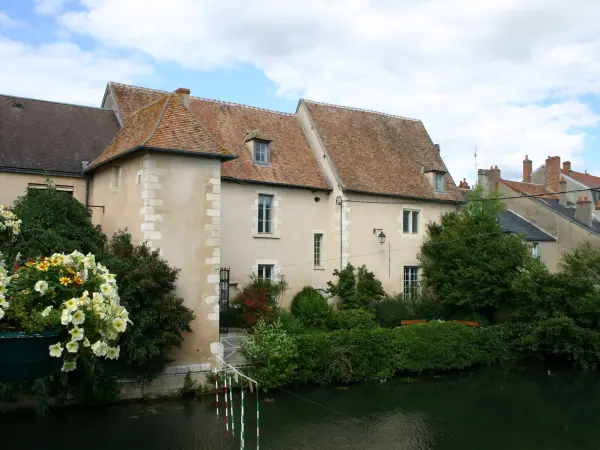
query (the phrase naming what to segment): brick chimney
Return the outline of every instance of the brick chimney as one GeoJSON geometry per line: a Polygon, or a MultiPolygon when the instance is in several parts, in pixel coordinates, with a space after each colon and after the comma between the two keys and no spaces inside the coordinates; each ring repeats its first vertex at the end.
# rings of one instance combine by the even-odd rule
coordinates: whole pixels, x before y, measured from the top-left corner
{"type": "Polygon", "coordinates": [[[482,169],[478,169],[478,183],[483,189],[486,194],[488,194],[492,191],[498,187],[498,181],[500,177],[501,170],[497,166],[490,166],[490,170],[482,169]]]}
{"type": "Polygon", "coordinates": [[[546,161],[545,173],[546,183],[545,183],[547,188],[554,192],[559,192],[560,163],[560,156],[549,157],[549,155],[546,161]]]}
{"type": "Polygon", "coordinates": [[[523,182],[530,183],[531,183],[532,166],[532,162],[528,157],[528,155],[526,155],[525,159],[523,162],[523,182]]]}
{"type": "Polygon", "coordinates": [[[592,227],[592,218],[593,218],[592,214],[593,210],[592,203],[587,196],[582,199],[582,197],[579,197],[577,202],[576,207],[575,219],[588,227],[592,227]]]}
{"type": "Polygon", "coordinates": [[[462,181],[460,181],[458,188],[461,189],[470,190],[470,187],[465,177],[462,181]]]}
{"type": "Polygon", "coordinates": [[[175,90],[175,94],[177,94],[181,96],[182,102],[189,110],[190,102],[190,96],[191,92],[190,89],[184,88],[179,88],[175,90]]]}
{"type": "Polygon", "coordinates": [[[566,161],[564,162],[563,163],[563,171],[570,172],[571,170],[571,163],[570,161],[566,161]]]}
{"type": "Polygon", "coordinates": [[[559,189],[561,193],[559,195],[559,204],[563,206],[567,206],[567,192],[566,194],[567,189],[567,185],[566,180],[562,176],[559,183],[559,189]]]}
{"type": "Polygon", "coordinates": [[[499,180],[501,177],[501,172],[497,165],[494,167],[490,167],[489,176],[489,180],[490,190],[496,189],[498,188],[499,180]]]}

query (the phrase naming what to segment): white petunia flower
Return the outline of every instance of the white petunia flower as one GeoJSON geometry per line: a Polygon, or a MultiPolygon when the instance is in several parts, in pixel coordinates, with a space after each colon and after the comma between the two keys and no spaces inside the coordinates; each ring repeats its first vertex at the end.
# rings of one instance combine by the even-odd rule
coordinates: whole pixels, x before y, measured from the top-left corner
{"type": "Polygon", "coordinates": [[[42,295],[44,295],[46,292],[48,288],[48,284],[47,282],[43,280],[40,280],[35,283],[34,290],[38,292],[42,295]]]}
{"type": "Polygon", "coordinates": [[[112,324],[116,331],[119,332],[124,332],[126,329],[127,324],[125,320],[124,320],[120,317],[118,317],[113,320],[112,324]]]}
{"type": "Polygon", "coordinates": [[[0,307],[4,308],[8,308],[9,307],[9,303],[6,300],[4,296],[5,295],[0,294],[0,307]]]}
{"type": "Polygon", "coordinates": [[[92,303],[95,305],[103,304],[105,300],[102,294],[100,294],[96,292],[93,293],[92,303]]]}
{"type": "Polygon", "coordinates": [[[3,309],[1,307],[0,309],[0,321],[5,315],[5,313],[3,309]]]}
{"type": "Polygon", "coordinates": [[[77,341],[73,340],[66,344],[66,350],[70,353],[76,353],[78,350],[79,349],[79,345],[77,341]]]}
{"type": "Polygon", "coordinates": [[[110,284],[106,283],[105,283],[100,286],[100,290],[102,293],[104,295],[109,297],[112,296],[114,290],[112,286],[110,284]]]}
{"type": "Polygon", "coordinates": [[[68,310],[66,309],[64,309],[61,314],[61,324],[66,326],[67,325],[71,322],[72,318],[72,317],[68,310]]]}
{"type": "Polygon", "coordinates": [[[109,347],[107,343],[106,342],[102,342],[99,349],[100,355],[101,356],[106,356],[109,347]]]}
{"type": "Polygon", "coordinates": [[[49,306],[43,310],[41,314],[43,318],[44,317],[48,317],[50,313],[53,308],[53,306],[49,306]]]}
{"type": "Polygon", "coordinates": [[[84,323],[85,319],[85,315],[82,310],[78,310],[74,312],[72,316],[72,323],[75,325],[80,325],[84,323]]]}
{"type": "Polygon", "coordinates": [[[106,334],[106,337],[110,340],[114,340],[118,337],[118,333],[117,331],[113,329],[109,329],[106,334]]]}
{"type": "Polygon", "coordinates": [[[100,348],[102,344],[102,342],[100,341],[96,341],[95,343],[91,345],[91,349],[95,356],[101,356],[100,348]]]}
{"type": "Polygon", "coordinates": [[[119,358],[120,352],[120,347],[118,346],[116,347],[109,347],[107,353],[106,358],[108,359],[115,360],[119,358]]]}
{"type": "Polygon", "coordinates": [[[86,336],[83,340],[83,346],[87,348],[91,345],[87,337],[86,336]]]}
{"type": "Polygon", "coordinates": [[[57,343],[50,346],[49,345],[50,355],[51,357],[60,358],[64,350],[60,343],[57,343]]]}
{"type": "Polygon", "coordinates": [[[84,337],[84,332],[83,328],[75,327],[68,331],[71,336],[72,340],[77,341],[81,341],[84,337]]]}
{"type": "Polygon", "coordinates": [[[71,312],[75,311],[77,308],[79,304],[79,300],[76,298],[71,298],[71,299],[64,302],[64,304],[67,310],[71,312]]]}
{"type": "Polygon", "coordinates": [[[64,372],[70,372],[75,370],[77,366],[76,365],[76,361],[65,361],[61,370],[64,372]]]}

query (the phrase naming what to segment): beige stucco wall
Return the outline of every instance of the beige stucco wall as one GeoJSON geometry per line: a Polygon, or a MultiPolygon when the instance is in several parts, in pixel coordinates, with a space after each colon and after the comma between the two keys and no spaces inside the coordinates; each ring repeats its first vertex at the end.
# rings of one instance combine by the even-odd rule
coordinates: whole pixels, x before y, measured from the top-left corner
{"type": "MultiPolygon", "coordinates": [[[[545,262],[551,271],[557,271],[562,253],[573,249],[583,242],[588,241],[594,245],[600,247],[600,237],[594,235],[576,223],[564,217],[557,214],[552,210],[529,198],[505,200],[507,208],[515,212],[553,236],[557,239],[556,243],[544,243],[541,247],[541,260],[545,262]]],[[[503,197],[511,197],[519,194],[518,193],[502,183],[499,189],[503,197]]]]}
{"type": "Polygon", "coordinates": [[[121,228],[128,227],[135,242],[145,241],[151,248],[160,249],[162,256],[172,265],[181,270],[177,284],[176,294],[184,299],[185,304],[194,311],[196,317],[191,326],[194,332],[186,336],[181,349],[174,351],[175,366],[187,368],[193,372],[211,369],[213,351],[218,351],[218,295],[218,269],[220,265],[220,161],[216,159],[147,152],[106,165],[94,173],[91,192],[91,203],[98,205],[106,205],[104,213],[99,210],[94,211],[94,222],[102,225],[108,235],[121,228]],[[119,188],[115,188],[115,173],[120,174],[119,188]],[[114,165],[119,167],[117,173],[113,169],[114,165]]]}
{"type": "Polygon", "coordinates": [[[85,203],[85,178],[80,178],[62,177],[4,172],[0,172],[0,204],[7,206],[11,206],[17,198],[25,194],[29,184],[44,184],[49,180],[57,186],[73,187],[73,196],[82,203],[85,203]]]}
{"type": "Polygon", "coordinates": [[[314,191],[289,187],[223,182],[222,187],[222,231],[223,239],[221,243],[222,265],[231,267],[231,281],[240,288],[250,280],[250,274],[256,274],[258,264],[274,264],[275,277],[285,277],[289,284],[289,288],[283,299],[282,305],[288,307],[291,299],[302,287],[308,285],[318,288],[327,288],[326,283],[339,262],[329,260],[339,255],[339,242],[335,243],[329,219],[329,194],[322,191],[314,191]],[[265,236],[257,233],[258,199],[259,194],[269,195],[273,196],[273,233],[265,236]],[[318,268],[313,267],[313,233],[323,233],[322,267],[318,268]]]}
{"type": "Polygon", "coordinates": [[[439,222],[443,213],[456,210],[456,205],[379,197],[365,195],[351,194],[349,198],[349,243],[350,255],[349,260],[354,266],[366,265],[382,282],[387,293],[403,293],[403,275],[405,266],[419,266],[417,257],[424,239],[427,234],[427,225],[432,222],[439,222]],[[419,211],[419,230],[417,234],[409,234],[403,233],[403,209],[419,211]],[[382,246],[378,241],[377,237],[373,232],[374,228],[381,228],[386,236],[386,242],[382,246]],[[352,201],[374,201],[383,203],[356,203],[352,201]]]}

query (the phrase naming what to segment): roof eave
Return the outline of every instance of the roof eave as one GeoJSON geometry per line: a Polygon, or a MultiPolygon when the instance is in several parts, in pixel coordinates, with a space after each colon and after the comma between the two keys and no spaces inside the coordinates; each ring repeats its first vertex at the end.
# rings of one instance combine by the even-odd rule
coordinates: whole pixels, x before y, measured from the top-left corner
{"type": "Polygon", "coordinates": [[[101,166],[110,162],[128,155],[140,150],[147,150],[162,153],[176,154],[207,158],[216,158],[225,161],[237,159],[238,155],[228,154],[224,154],[208,152],[200,152],[188,151],[180,149],[172,149],[168,148],[152,147],[140,145],[132,148],[126,151],[113,156],[96,164],[90,165],[83,173],[88,173],[95,170],[101,166]]]}
{"type": "Polygon", "coordinates": [[[301,185],[290,183],[270,182],[266,181],[245,179],[228,176],[222,176],[221,179],[222,181],[235,183],[242,184],[256,184],[272,186],[287,187],[292,188],[303,189],[313,191],[318,191],[330,193],[334,190],[329,187],[321,187],[306,185],[301,185]]]}
{"type": "Polygon", "coordinates": [[[466,201],[463,199],[458,199],[454,200],[448,199],[440,199],[432,197],[421,197],[399,194],[382,193],[366,191],[354,189],[344,189],[344,192],[356,194],[379,196],[391,198],[395,198],[411,200],[415,200],[427,202],[447,203],[454,204],[460,204],[466,201]]]}

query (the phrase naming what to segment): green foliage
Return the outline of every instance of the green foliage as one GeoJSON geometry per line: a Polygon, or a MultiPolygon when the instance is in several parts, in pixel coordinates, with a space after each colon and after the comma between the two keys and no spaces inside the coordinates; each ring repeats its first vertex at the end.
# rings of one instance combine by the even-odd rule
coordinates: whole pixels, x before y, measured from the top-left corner
{"type": "Polygon", "coordinates": [[[315,289],[310,286],[306,286],[294,296],[291,305],[291,313],[300,320],[305,326],[320,329],[326,329],[331,318],[332,314],[332,309],[328,304],[326,299],[315,289]]]}
{"type": "Polygon", "coordinates": [[[288,287],[287,281],[283,278],[278,281],[273,281],[269,279],[265,279],[252,276],[250,281],[234,298],[233,303],[241,307],[241,311],[242,323],[248,327],[252,327],[262,318],[268,321],[274,320],[282,297],[288,287]]]}
{"type": "Polygon", "coordinates": [[[35,257],[60,253],[70,253],[76,249],[84,254],[91,253],[98,257],[102,255],[106,239],[99,226],[93,226],[91,222],[91,215],[84,205],[68,194],[57,190],[49,182],[48,189],[28,189],[25,195],[18,198],[11,209],[22,221],[20,233],[11,240],[2,250],[6,255],[8,260],[13,260],[18,253],[23,257],[35,257]]]}
{"type": "Polygon", "coordinates": [[[412,320],[416,319],[433,320],[440,319],[444,317],[443,311],[439,302],[429,297],[422,296],[416,297],[406,298],[401,294],[392,297],[388,297],[379,303],[376,308],[376,318],[379,325],[388,328],[393,328],[400,326],[401,320],[412,320]]]}
{"type": "Polygon", "coordinates": [[[328,281],[328,293],[338,299],[338,307],[341,309],[353,309],[373,306],[385,297],[385,293],[381,282],[376,278],[374,274],[363,265],[356,269],[352,264],[348,263],[346,267],[340,272],[337,268],[332,274],[338,278],[336,283],[328,281]]]}
{"type": "Polygon", "coordinates": [[[182,397],[191,397],[195,395],[196,391],[196,381],[192,380],[191,373],[192,372],[188,371],[185,376],[183,385],[179,393],[182,397]]]}
{"type": "Polygon", "coordinates": [[[375,315],[373,312],[362,309],[351,309],[347,310],[339,310],[335,311],[330,321],[329,329],[336,330],[365,329],[370,329],[376,327],[375,315]]]}
{"type": "Polygon", "coordinates": [[[443,305],[449,317],[460,319],[468,317],[475,313],[486,317],[493,322],[496,311],[504,306],[512,297],[512,280],[516,277],[531,258],[529,246],[517,235],[504,233],[497,220],[497,213],[503,208],[500,201],[476,201],[481,193],[477,191],[471,196],[470,201],[461,211],[445,213],[442,217],[440,224],[429,224],[428,229],[428,236],[422,247],[419,257],[423,274],[423,286],[432,290],[443,305]]]}
{"type": "Polygon", "coordinates": [[[287,333],[291,335],[296,334],[300,334],[306,332],[307,330],[301,320],[296,317],[289,311],[283,309],[278,311],[278,316],[281,322],[282,327],[287,333]]]}
{"type": "Polygon", "coordinates": [[[251,373],[262,389],[266,390],[287,384],[293,379],[298,363],[298,353],[295,341],[284,329],[280,319],[268,324],[264,319],[259,319],[253,334],[248,341],[242,344],[241,351],[252,368],[251,373]]]}
{"type": "Polygon", "coordinates": [[[134,246],[131,242],[131,235],[125,232],[118,232],[113,236],[108,247],[106,263],[110,270],[116,274],[121,302],[129,311],[130,318],[134,324],[123,337],[121,341],[121,355],[119,362],[121,369],[133,375],[146,379],[152,378],[159,374],[172,359],[169,355],[172,349],[181,345],[184,332],[191,332],[190,325],[194,318],[193,312],[183,304],[183,299],[174,295],[175,285],[179,270],[170,266],[159,254],[144,245],[134,246]]]}

